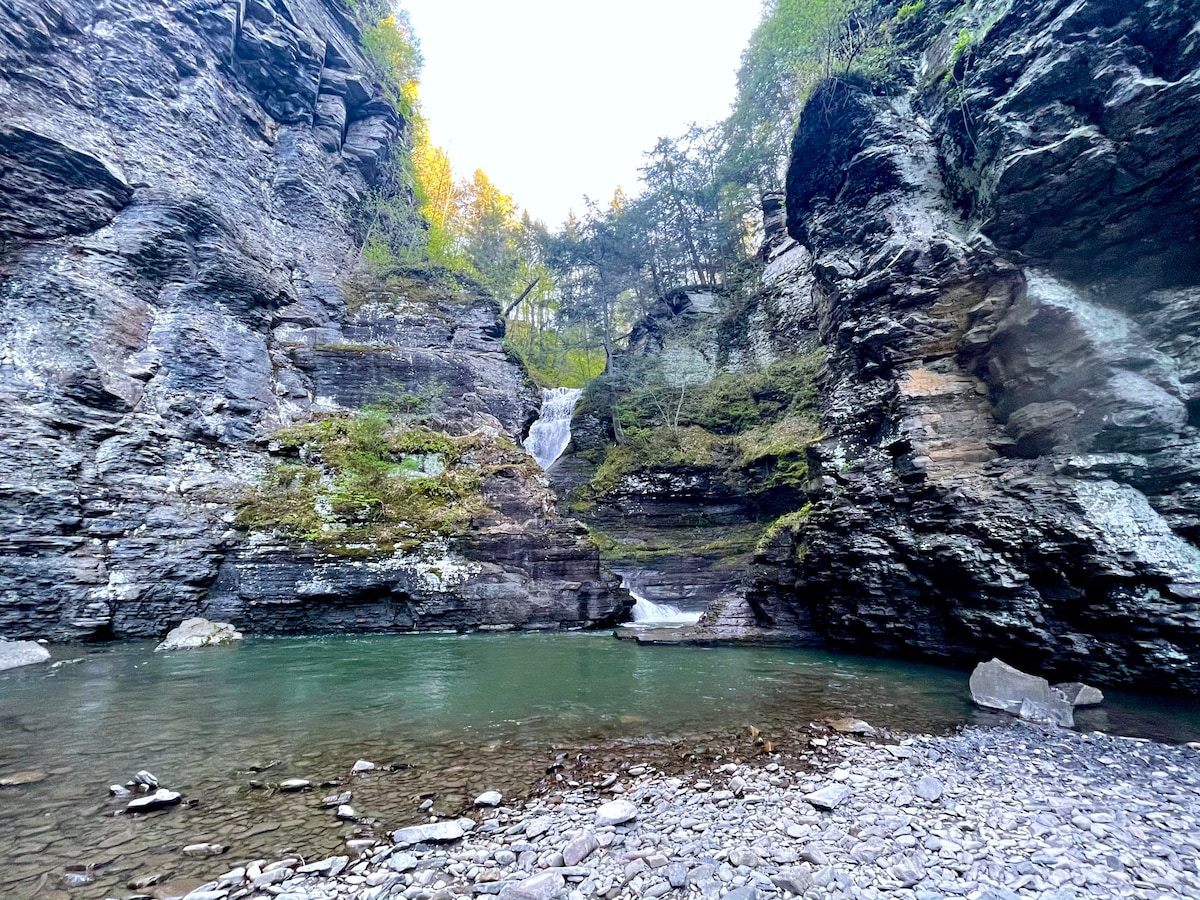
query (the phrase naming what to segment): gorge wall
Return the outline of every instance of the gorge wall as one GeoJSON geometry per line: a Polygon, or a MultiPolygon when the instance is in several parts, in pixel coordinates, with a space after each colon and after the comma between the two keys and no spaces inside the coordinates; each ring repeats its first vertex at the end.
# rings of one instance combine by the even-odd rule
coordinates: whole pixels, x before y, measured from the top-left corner
{"type": "Polygon", "coordinates": [[[471,285],[412,278],[355,286],[358,247],[349,211],[379,181],[390,152],[404,141],[404,122],[376,82],[349,6],[337,0],[190,0],[169,4],[75,0],[16,0],[0,9],[0,635],[58,638],[160,634],[184,616],[209,614],[258,631],[581,625],[616,617],[629,602],[601,572],[596,550],[580,526],[558,516],[549,489],[511,454],[474,461],[482,504],[468,535],[440,536],[406,548],[341,547],[237,527],[238,503],[288,457],[271,438],[283,427],[403,397],[424,396],[427,425],[509,447],[536,414],[536,392],[502,348],[503,324],[495,303],[471,285]]]}
{"type": "Polygon", "coordinates": [[[826,82],[811,98],[800,121],[787,180],[787,228],[806,258],[794,277],[811,288],[814,325],[827,352],[819,386],[823,438],[809,450],[813,508],[802,526],[784,531],[761,554],[745,597],[757,620],[833,646],[966,662],[995,655],[1048,674],[1171,690],[1200,690],[1200,109],[1200,17],[1193,3],[1104,0],[986,0],[958,12],[930,3],[930,37],[908,89],[882,92],[850,77],[826,82]]]}

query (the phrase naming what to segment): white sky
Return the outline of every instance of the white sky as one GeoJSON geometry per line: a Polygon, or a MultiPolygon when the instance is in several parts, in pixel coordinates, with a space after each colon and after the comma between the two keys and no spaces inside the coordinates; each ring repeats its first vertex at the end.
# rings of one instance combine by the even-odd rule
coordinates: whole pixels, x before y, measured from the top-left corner
{"type": "Polygon", "coordinates": [[[582,211],[584,194],[603,203],[619,185],[631,194],[637,193],[637,170],[658,137],[680,135],[692,121],[709,125],[725,117],[734,98],[739,57],[761,15],[761,0],[441,0],[397,0],[409,12],[425,58],[421,82],[422,107],[430,122],[432,142],[445,148],[460,178],[481,167],[498,187],[551,227],[561,224],[570,209],[582,211]]]}

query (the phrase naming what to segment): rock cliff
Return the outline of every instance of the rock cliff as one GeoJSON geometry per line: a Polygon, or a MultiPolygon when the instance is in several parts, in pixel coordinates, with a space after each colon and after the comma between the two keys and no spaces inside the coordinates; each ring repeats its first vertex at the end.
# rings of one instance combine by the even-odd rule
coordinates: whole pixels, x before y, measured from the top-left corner
{"type": "Polygon", "coordinates": [[[887,92],[847,77],[826,82],[812,97],[799,122],[787,182],[787,228],[807,259],[794,270],[795,285],[811,292],[814,324],[827,351],[820,384],[822,440],[809,451],[814,507],[804,526],[782,532],[761,557],[746,599],[761,623],[788,625],[802,636],[846,648],[964,661],[997,656],[1050,675],[1174,690],[1200,690],[1200,243],[1200,21],[1192,2],[1128,4],[1115,0],[983,1],[961,10],[930,3],[929,36],[909,87],[887,92]]]}
{"type": "Polygon", "coordinates": [[[281,427],[405,396],[435,397],[432,423],[452,434],[481,433],[501,441],[519,436],[536,413],[536,396],[500,344],[504,327],[494,303],[467,284],[429,291],[417,277],[399,285],[350,288],[359,253],[350,212],[404,138],[402,118],[375,82],[351,9],[338,0],[190,0],[169,4],[75,0],[15,0],[0,10],[0,634],[60,638],[160,634],[184,617],[204,614],[254,630],[582,625],[618,614],[623,602],[600,572],[597,551],[577,525],[558,518],[547,489],[518,466],[494,467],[480,475],[483,506],[469,540],[452,535],[394,552],[333,553],[324,545],[236,528],[237,505],[279,461],[271,438],[281,427]]]}

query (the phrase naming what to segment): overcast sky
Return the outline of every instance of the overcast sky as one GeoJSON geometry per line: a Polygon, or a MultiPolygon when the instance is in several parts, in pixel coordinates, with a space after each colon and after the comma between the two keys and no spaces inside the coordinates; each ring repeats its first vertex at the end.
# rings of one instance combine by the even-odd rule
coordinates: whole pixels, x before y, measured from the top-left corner
{"type": "Polygon", "coordinates": [[[460,178],[481,167],[498,187],[551,227],[561,223],[570,209],[582,210],[582,195],[606,202],[618,185],[635,194],[638,166],[659,136],[681,134],[693,120],[707,125],[724,118],[734,97],[739,56],[761,14],[761,0],[402,0],[398,4],[409,11],[425,59],[420,93],[434,143],[445,147],[460,178]]]}

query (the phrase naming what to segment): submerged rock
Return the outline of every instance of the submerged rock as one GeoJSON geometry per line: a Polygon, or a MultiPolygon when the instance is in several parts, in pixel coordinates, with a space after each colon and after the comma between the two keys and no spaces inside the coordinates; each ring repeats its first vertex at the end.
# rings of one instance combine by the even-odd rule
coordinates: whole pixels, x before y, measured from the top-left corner
{"type": "Polygon", "coordinates": [[[152,811],[176,805],[183,801],[180,793],[164,789],[159,789],[152,794],[131,801],[127,804],[126,811],[133,813],[139,813],[152,811]]]}
{"type": "Polygon", "coordinates": [[[154,650],[159,651],[169,651],[230,644],[242,640],[243,636],[231,624],[214,622],[201,617],[195,617],[183,621],[180,625],[170,631],[165,638],[154,650]]]}
{"type": "Polygon", "coordinates": [[[1052,690],[1046,679],[1026,674],[998,659],[978,664],[970,677],[969,685],[973,702],[984,707],[998,710],[1036,722],[1071,727],[1074,723],[1071,704],[1061,695],[1052,690]]]}
{"type": "Polygon", "coordinates": [[[32,641],[12,641],[0,639],[0,670],[4,670],[48,661],[51,657],[50,653],[44,646],[32,641]]]}

